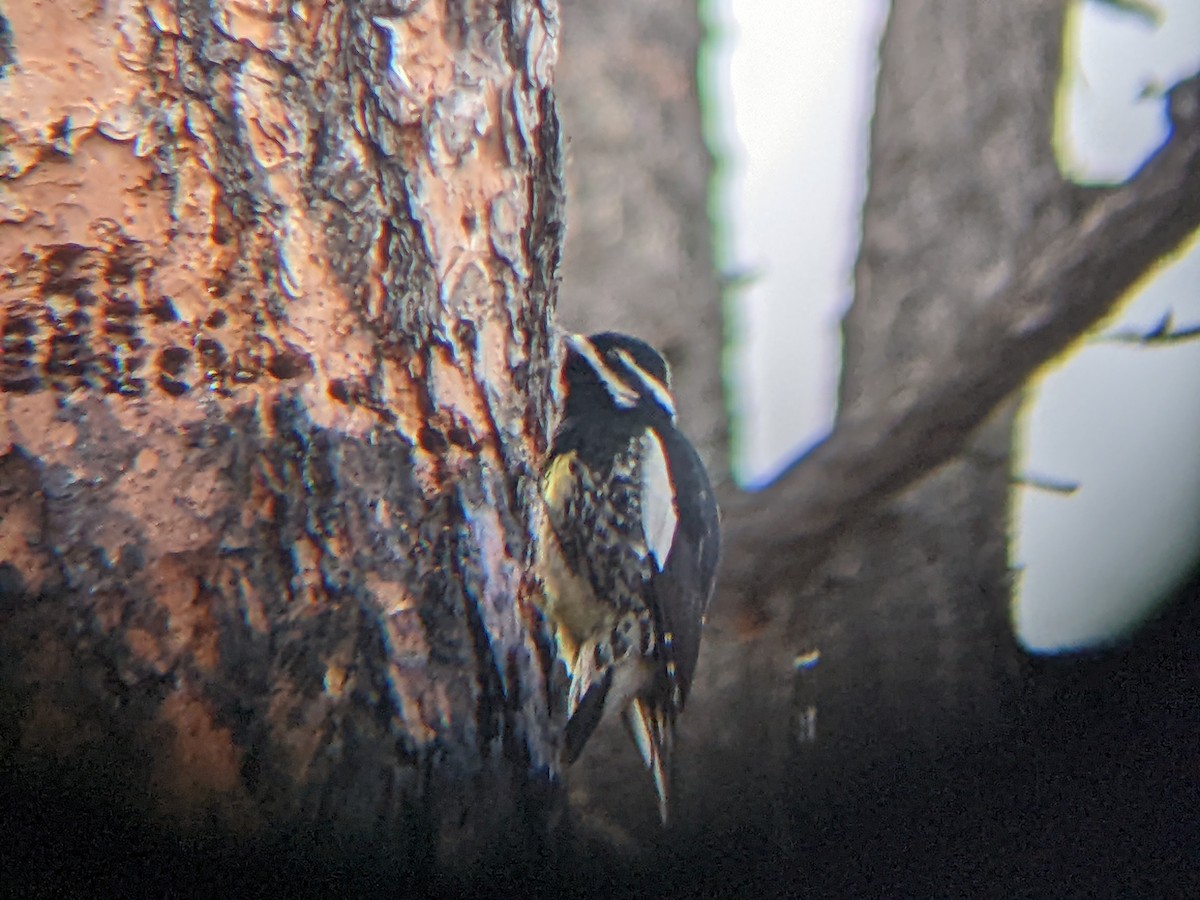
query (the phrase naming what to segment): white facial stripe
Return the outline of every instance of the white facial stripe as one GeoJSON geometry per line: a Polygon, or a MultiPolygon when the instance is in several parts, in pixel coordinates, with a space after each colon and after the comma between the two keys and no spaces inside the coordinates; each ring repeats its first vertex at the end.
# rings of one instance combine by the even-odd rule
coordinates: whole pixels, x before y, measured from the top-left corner
{"type": "Polygon", "coordinates": [[[617,406],[628,409],[636,406],[638,399],[637,393],[622,382],[600,357],[591,341],[582,335],[573,335],[568,338],[569,345],[588,362],[617,406]]]}
{"type": "Polygon", "coordinates": [[[672,547],[678,521],[675,494],[669,466],[661,440],[653,429],[648,429],[642,437],[641,460],[641,514],[643,531],[649,553],[653,557],[658,570],[663,571],[672,547]]]}
{"type": "Polygon", "coordinates": [[[673,400],[667,387],[657,378],[641,367],[628,352],[622,349],[617,349],[617,354],[622,363],[638,378],[652,395],[657,403],[674,419],[676,413],[673,400]]]}

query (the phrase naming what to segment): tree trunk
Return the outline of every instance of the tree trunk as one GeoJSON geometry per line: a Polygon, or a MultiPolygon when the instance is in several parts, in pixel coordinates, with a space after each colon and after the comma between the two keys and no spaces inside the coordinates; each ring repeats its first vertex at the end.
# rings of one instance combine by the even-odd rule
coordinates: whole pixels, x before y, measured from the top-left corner
{"type": "MultiPolygon", "coordinates": [[[[562,689],[535,599],[536,478],[552,425],[557,352],[551,327],[562,226],[561,158],[551,76],[558,25],[553,2],[244,3],[6,4],[0,42],[0,728],[0,825],[13,871],[90,874],[101,869],[121,892],[215,882],[229,894],[336,878],[339,893],[422,891],[436,872],[474,867],[497,892],[514,871],[575,892],[747,893],[761,888],[838,895],[893,884],[918,894],[970,893],[1023,863],[1019,849],[1054,827],[1028,818],[1020,792],[1042,792],[1049,703],[1031,727],[1013,722],[1058,681],[1019,659],[1008,628],[1007,512],[1011,410],[997,406],[1198,224],[1200,208],[1200,79],[1178,91],[1171,144],[1128,186],[1082,197],[1060,185],[1049,142],[1064,4],[1055,0],[983,5],[897,0],[885,38],[855,303],[845,322],[846,368],[836,432],[762,495],[726,495],[725,571],[679,741],[672,830],[658,828],[650,783],[618,726],[596,736],[570,774],[579,840],[573,859],[550,854],[563,802],[558,757],[562,689]],[[972,866],[967,883],[941,877],[972,866]]],[[[566,3],[568,131],[578,206],[563,324],[574,330],[627,328],[663,345],[674,365],[683,425],[725,482],[725,419],[719,397],[719,300],[704,216],[708,167],[692,75],[699,29],[693,4],[566,3]]],[[[1130,734],[1158,735],[1165,714],[1128,720],[1130,734]]]]}
{"type": "Polygon", "coordinates": [[[560,143],[551,80],[558,24],[553,3],[147,3],[5,4],[6,65],[0,85],[5,188],[0,239],[0,660],[0,762],[30,805],[83,793],[114,814],[258,842],[295,831],[351,846],[381,845],[400,868],[481,864],[480,854],[536,849],[561,805],[548,639],[532,601],[537,472],[549,437],[556,352],[550,329],[562,230],[560,143]]]}
{"type": "MultiPolygon", "coordinates": [[[[945,367],[946,352],[990,298],[989,283],[1009,280],[1028,243],[1069,226],[1066,192],[1055,161],[1051,134],[1062,44],[1063,6],[1059,0],[1025,0],[999,5],[918,2],[894,4],[883,41],[870,153],[871,169],[853,303],[844,321],[844,358],[839,417],[877,417],[899,395],[925,380],[932,363],[945,367]]],[[[844,763],[849,738],[865,764],[908,743],[925,754],[969,740],[990,741],[1014,695],[1017,655],[1010,624],[1007,537],[1013,407],[1009,402],[976,433],[962,455],[865,523],[840,544],[833,565],[854,576],[826,583],[801,628],[821,651],[822,709],[832,742],[844,763]]]]}

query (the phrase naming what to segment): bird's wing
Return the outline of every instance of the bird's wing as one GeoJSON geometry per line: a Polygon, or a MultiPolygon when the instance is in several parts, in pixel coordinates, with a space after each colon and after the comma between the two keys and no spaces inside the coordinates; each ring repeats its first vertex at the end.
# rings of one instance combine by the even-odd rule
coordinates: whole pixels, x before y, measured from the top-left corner
{"type": "Polygon", "coordinates": [[[671,545],[671,553],[663,570],[653,576],[654,606],[660,617],[657,627],[662,638],[660,652],[663,664],[658,677],[667,678],[668,695],[674,699],[675,713],[680,712],[689,689],[698,656],[703,623],[712,594],[720,550],[719,514],[711,485],[699,456],[683,436],[672,430],[663,432],[660,436],[673,466],[673,484],[690,486],[676,496],[678,523],[671,545]]]}

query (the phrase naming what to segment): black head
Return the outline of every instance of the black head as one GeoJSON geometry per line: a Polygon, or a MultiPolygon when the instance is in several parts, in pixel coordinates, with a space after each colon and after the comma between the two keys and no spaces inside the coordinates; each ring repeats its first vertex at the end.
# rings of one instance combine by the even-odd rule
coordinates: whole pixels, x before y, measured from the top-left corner
{"type": "Polygon", "coordinates": [[[644,415],[661,416],[674,420],[675,410],[670,391],[669,369],[661,354],[648,344],[630,336],[612,332],[606,332],[589,336],[574,335],[569,338],[566,371],[568,392],[567,415],[600,405],[617,412],[637,412],[644,415]]]}

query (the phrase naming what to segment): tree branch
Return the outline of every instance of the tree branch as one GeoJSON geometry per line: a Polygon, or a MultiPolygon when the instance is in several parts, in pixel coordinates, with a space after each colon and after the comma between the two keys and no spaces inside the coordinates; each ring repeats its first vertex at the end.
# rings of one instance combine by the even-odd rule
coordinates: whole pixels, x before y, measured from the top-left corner
{"type": "Polygon", "coordinates": [[[1175,325],[1173,312],[1169,309],[1154,327],[1144,332],[1134,329],[1129,329],[1099,336],[1096,342],[1134,344],[1142,346],[1152,346],[1171,345],[1200,339],[1200,324],[1179,327],[1175,325]]]}
{"type": "Polygon", "coordinates": [[[824,554],[830,542],[883,502],[957,455],[976,427],[1007,397],[1087,329],[1103,318],[1158,261],[1176,249],[1200,224],[1200,76],[1176,84],[1169,94],[1172,136],[1127,184],[1104,192],[1075,216],[1073,223],[1046,240],[1035,241],[1013,278],[998,286],[973,325],[949,342],[943,359],[926,369],[935,375],[896,390],[892,404],[880,414],[839,420],[830,436],[795,463],[765,492],[726,499],[724,584],[749,588],[803,577],[824,554]]]}

